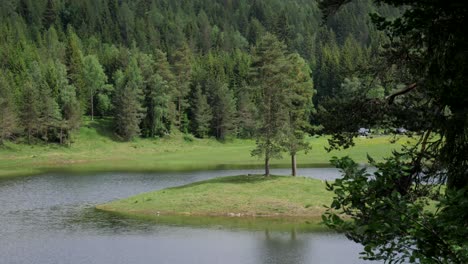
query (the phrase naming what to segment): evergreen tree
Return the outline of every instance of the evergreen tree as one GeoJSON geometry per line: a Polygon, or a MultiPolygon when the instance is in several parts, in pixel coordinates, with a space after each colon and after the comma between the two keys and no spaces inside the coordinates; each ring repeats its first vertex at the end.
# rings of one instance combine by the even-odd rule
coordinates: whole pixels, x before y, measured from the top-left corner
{"type": "Polygon", "coordinates": [[[256,122],[255,117],[257,115],[257,111],[250,94],[246,91],[244,91],[239,94],[238,103],[237,115],[238,119],[238,133],[239,137],[244,138],[252,138],[255,133],[256,122]]]}
{"type": "Polygon", "coordinates": [[[56,99],[51,88],[48,84],[41,68],[38,62],[33,62],[30,67],[29,78],[33,83],[33,87],[37,92],[39,102],[37,103],[39,116],[38,119],[38,128],[40,133],[42,137],[45,141],[49,141],[49,129],[54,129],[57,125],[61,118],[59,107],[56,99]]]}
{"type": "Polygon", "coordinates": [[[174,60],[174,64],[175,86],[173,98],[177,108],[175,116],[176,120],[175,125],[180,128],[184,115],[187,105],[187,97],[190,90],[190,82],[192,73],[191,62],[191,52],[186,44],[179,49],[175,52],[173,60],[174,60]]]}
{"type": "MultiPolygon", "coordinates": [[[[170,94],[168,82],[164,80],[158,72],[163,74],[167,74],[164,70],[168,69],[163,65],[158,66],[151,56],[142,54],[139,57],[139,62],[142,73],[144,89],[143,90],[145,98],[144,102],[144,106],[146,110],[146,114],[142,124],[142,134],[147,137],[161,136],[169,132],[168,124],[167,120],[169,120],[169,110],[170,94]]],[[[160,56],[157,60],[164,62],[160,56]]]]}
{"type": "Polygon", "coordinates": [[[317,56],[317,66],[318,68],[315,72],[315,82],[317,90],[317,95],[320,100],[327,97],[332,97],[338,94],[343,77],[341,73],[342,72],[340,64],[340,60],[341,60],[339,47],[336,41],[335,32],[324,29],[320,33],[321,42],[318,47],[317,56]]]}
{"type": "Polygon", "coordinates": [[[285,138],[284,144],[291,157],[292,175],[296,177],[297,171],[296,154],[300,151],[306,151],[310,149],[309,143],[305,140],[305,135],[310,125],[309,120],[312,109],[313,83],[311,77],[311,71],[304,59],[298,54],[293,54],[288,57],[288,64],[290,65],[289,78],[289,87],[287,92],[289,116],[288,120],[287,135],[285,138]]]}
{"type": "Polygon", "coordinates": [[[48,85],[44,85],[39,93],[39,97],[41,101],[40,115],[40,119],[42,128],[42,137],[46,142],[49,141],[51,134],[50,136],[49,130],[52,129],[55,134],[55,130],[59,125],[62,119],[61,113],[56,98],[52,96],[51,90],[48,85]]]}
{"type": "Polygon", "coordinates": [[[74,31],[72,27],[69,26],[67,30],[68,43],[66,53],[66,63],[68,70],[68,77],[72,84],[76,87],[77,91],[77,95],[79,100],[82,105],[86,105],[84,103],[88,97],[85,88],[83,78],[83,55],[80,46],[80,40],[74,31]]]}
{"type": "Polygon", "coordinates": [[[14,101],[13,99],[12,90],[3,72],[0,72],[0,146],[3,145],[4,140],[8,139],[15,131],[17,127],[17,115],[15,109],[14,101]]]}
{"type": "Polygon", "coordinates": [[[27,136],[28,144],[32,144],[32,138],[38,130],[39,126],[39,119],[40,115],[39,108],[39,99],[38,90],[33,87],[32,80],[26,80],[22,88],[21,94],[22,94],[20,110],[20,121],[21,125],[25,130],[27,136]]]}
{"type": "Polygon", "coordinates": [[[213,111],[213,126],[215,131],[215,135],[217,139],[225,140],[228,136],[233,135],[236,129],[236,103],[233,92],[229,88],[227,84],[215,81],[214,86],[214,99],[212,103],[213,111]]]}
{"type": "Polygon", "coordinates": [[[43,26],[47,29],[54,23],[57,15],[56,11],[57,11],[54,1],[55,0],[47,0],[46,8],[42,16],[43,16],[43,26]]]}
{"type": "Polygon", "coordinates": [[[202,93],[200,86],[196,87],[195,95],[194,106],[191,107],[196,110],[194,110],[194,130],[197,136],[201,138],[205,137],[209,134],[210,130],[210,124],[213,117],[210,106],[208,103],[206,95],[202,93]]]}
{"type": "Polygon", "coordinates": [[[282,145],[288,120],[287,98],[286,93],[287,89],[288,69],[285,53],[286,48],[284,44],[277,39],[274,35],[266,34],[258,43],[254,52],[254,57],[252,67],[252,73],[253,83],[257,88],[257,95],[258,115],[259,113],[256,135],[256,148],[252,151],[252,155],[257,156],[264,157],[265,163],[265,175],[270,176],[270,159],[281,157],[282,145]]]}
{"type": "Polygon", "coordinates": [[[175,77],[171,70],[171,66],[168,61],[166,53],[165,53],[159,49],[156,49],[154,53],[154,58],[155,64],[154,62],[155,72],[157,73],[167,82],[169,86],[173,86],[174,85],[175,77]]]}
{"type": "MultiPolygon", "coordinates": [[[[244,94],[243,88],[248,81],[251,55],[247,47],[255,45],[266,32],[272,32],[281,40],[286,42],[289,51],[299,53],[314,70],[314,82],[319,93],[314,99],[318,102],[329,96],[341,96],[343,78],[355,76],[355,71],[371,65],[369,56],[375,57],[383,41],[389,42],[388,38],[365,23],[370,11],[376,11],[394,16],[400,13],[388,7],[375,7],[367,0],[343,9],[337,17],[330,20],[319,30],[320,11],[315,3],[306,3],[301,0],[283,1],[279,0],[257,1],[244,0],[213,2],[203,0],[183,1],[149,0],[136,1],[124,0],[81,1],[57,0],[9,0],[0,2],[0,70],[11,73],[11,84],[19,87],[26,83],[29,69],[34,61],[38,62],[51,95],[62,109],[60,94],[64,86],[71,85],[81,106],[72,110],[92,115],[109,115],[115,107],[112,99],[114,91],[112,86],[107,85],[98,89],[89,83],[100,79],[92,79],[84,71],[93,65],[84,61],[87,55],[97,57],[106,75],[111,76],[128,65],[132,55],[145,54],[153,57],[152,73],[144,77],[145,81],[158,79],[152,75],[157,73],[167,85],[167,91],[159,99],[169,95],[169,103],[162,102],[159,109],[163,119],[158,134],[167,133],[173,125],[182,131],[189,123],[194,125],[194,110],[189,106],[188,98],[192,88],[200,84],[210,105],[214,107],[218,90],[210,91],[209,83],[216,80],[227,85],[237,106],[236,114],[244,118],[237,118],[227,131],[236,132],[239,137],[250,137],[252,133],[252,114],[258,110],[252,99],[259,97],[252,93],[244,94]],[[61,85],[57,84],[56,61],[66,65],[69,83],[61,85]]],[[[41,136],[56,129],[54,124],[47,130],[42,122],[43,113],[36,122],[42,126],[34,135],[41,136]]],[[[16,92],[17,100],[13,102],[15,109],[21,109],[21,92],[16,92]]],[[[209,132],[219,137],[221,132],[212,121],[209,132]]],[[[371,92],[377,97],[381,96],[381,86],[371,92]]],[[[48,89],[42,89],[38,94],[45,98],[48,89]]],[[[384,87],[393,87],[382,80],[377,81],[384,87]]],[[[40,102],[52,107],[53,101],[40,102]]],[[[141,124],[146,136],[146,121],[141,124]]],[[[31,83],[35,88],[45,87],[31,83]]],[[[359,76],[364,84],[366,77],[359,76]]]]}
{"type": "Polygon", "coordinates": [[[198,15],[198,26],[201,33],[199,36],[200,40],[199,41],[199,46],[201,50],[205,53],[206,53],[211,49],[212,43],[211,35],[212,31],[212,28],[206,13],[205,13],[202,9],[198,15]]]}
{"type": "Polygon", "coordinates": [[[66,44],[61,42],[59,39],[58,33],[54,26],[51,26],[47,31],[45,34],[44,41],[44,51],[42,52],[48,59],[64,61],[65,60],[66,48],[66,44]]]}
{"type": "Polygon", "coordinates": [[[116,89],[114,98],[115,110],[115,117],[116,133],[126,141],[128,141],[140,134],[140,129],[139,125],[143,116],[143,109],[141,104],[142,98],[142,93],[141,89],[143,80],[139,67],[135,58],[133,58],[127,67],[125,73],[118,71],[115,76],[116,84],[116,89]]]}

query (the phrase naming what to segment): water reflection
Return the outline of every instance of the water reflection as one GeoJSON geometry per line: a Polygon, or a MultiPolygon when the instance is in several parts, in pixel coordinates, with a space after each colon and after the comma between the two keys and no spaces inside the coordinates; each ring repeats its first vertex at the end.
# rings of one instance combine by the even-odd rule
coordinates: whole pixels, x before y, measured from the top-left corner
{"type": "MultiPolygon", "coordinates": [[[[222,176],[257,173],[255,170],[230,170],[221,171],[145,174],[112,173],[89,175],[70,175],[56,174],[5,180],[0,180],[0,249],[1,263],[123,263],[296,263],[363,263],[357,258],[360,246],[346,240],[342,235],[325,232],[321,229],[318,233],[316,224],[303,221],[291,223],[261,219],[230,219],[226,223],[217,218],[166,218],[162,217],[150,219],[130,217],[98,211],[93,205],[151,190],[181,185],[196,181],[222,176]],[[340,251],[339,255],[333,252],[340,251]]],[[[301,174],[307,176],[319,176],[329,179],[340,177],[335,169],[302,169],[301,174]]],[[[278,174],[287,173],[280,170],[272,172],[278,174]]]]}
{"type": "Polygon", "coordinates": [[[263,244],[260,248],[259,252],[260,254],[259,258],[259,263],[278,264],[286,263],[295,264],[306,263],[306,258],[309,245],[307,240],[304,240],[298,236],[296,229],[292,227],[290,233],[277,233],[273,232],[268,229],[265,230],[265,239],[263,240],[263,244]]]}

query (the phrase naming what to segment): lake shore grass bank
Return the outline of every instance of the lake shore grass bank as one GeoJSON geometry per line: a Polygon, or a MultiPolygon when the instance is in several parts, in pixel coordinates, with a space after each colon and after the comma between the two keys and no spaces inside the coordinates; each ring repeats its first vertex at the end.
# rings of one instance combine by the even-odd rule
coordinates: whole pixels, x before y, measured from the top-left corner
{"type": "MultiPolygon", "coordinates": [[[[119,142],[113,135],[111,131],[111,124],[106,120],[98,120],[89,123],[81,128],[79,132],[75,135],[73,144],[69,147],[52,144],[33,145],[6,143],[0,150],[0,178],[43,174],[53,172],[79,173],[120,172],[146,172],[202,170],[252,168],[262,168],[263,161],[250,155],[251,150],[255,147],[255,141],[236,139],[220,142],[214,139],[199,139],[178,133],[163,138],[153,139],[136,139],[131,142],[119,142]]],[[[313,149],[307,154],[299,153],[296,159],[300,167],[327,167],[332,156],[350,156],[360,163],[366,163],[368,153],[378,160],[391,153],[392,149],[399,149],[406,141],[405,137],[396,144],[390,144],[391,136],[381,136],[372,138],[357,138],[355,147],[342,151],[325,152],[327,137],[312,137],[308,139],[313,149]]],[[[289,157],[285,154],[283,159],[272,161],[272,167],[284,168],[290,166],[289,157]]]]}
{"type": "Polygon", "coordinates": [[[161,216],[227,217],[232,218],[275,218],[295,220],[300,219],[306,219],[312,221],[318,221],[325,210],[324,205],[331,203],[333,193],[326,191],[324,181],[302,177],[280,176],[243,175],[218,178],[141,194],[131,197],[96,206],[98,210],[124,214],[156,217],[161,216]]]}

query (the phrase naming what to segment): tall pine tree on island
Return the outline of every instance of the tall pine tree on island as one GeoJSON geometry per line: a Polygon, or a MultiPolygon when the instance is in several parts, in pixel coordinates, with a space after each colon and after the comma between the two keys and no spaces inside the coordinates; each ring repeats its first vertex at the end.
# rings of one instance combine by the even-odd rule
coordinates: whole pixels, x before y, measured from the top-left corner
{"type": "Polygon", "coordinates": [[[288,56],[289,70],[289,74],[288,78],[289,86],[287,93],[288,109],[289,113],[287,125],[287,134],[283,143],[291,158],[292,176],[297,176],[297,169],[296,154],[300,151],[308,151],[310,147],[309,143],[305,140],[306,132],[310,126],[309,119],[313,108],[312,97],[314,93],[313,84],[311,77],[311,70],[303,58],[298,54],[293,54],[288,56]]]}

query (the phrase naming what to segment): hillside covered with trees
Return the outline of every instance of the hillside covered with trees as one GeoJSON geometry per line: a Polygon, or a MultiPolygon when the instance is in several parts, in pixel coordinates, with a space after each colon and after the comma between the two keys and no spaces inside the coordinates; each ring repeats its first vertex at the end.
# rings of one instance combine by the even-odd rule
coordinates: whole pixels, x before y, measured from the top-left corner
{"type": "Polygon", "coordinates": [[[369,96],[381,97],[390,92],[385,78],[375,79],[355,72],[365,72],[366,67],[377,59],[376,55],[386,38],[369,23],[369,13],[377,12],[390,17],[396,10],[382,6],[377,8],[368,0],[357,1],[347,6],[322,24],[322,15],[317,2],[305,0],[282,1],[278,0],[206,0],[184,1],[154,0],[88,0],[84,1],[62,0],[4,0],[0,4],[0,141],[7,140],[32,143],[39,141],[63,143],[70,143],[70,132],[78,128],[84,114],[92,118],[113,117],[116,133],[124,140],[130,140],[136,136],[149,137],[163,136],[175,129],[201,137],[214,137],[221,139],[234,137],[247,138],[252,137],[266,108],[261,86],[265,81],[259,74],[260,65],[259,50],[281,46],[278,61],[272,64],[271,74],[283,72],[275,81],[284,81],[282,86],[295,92],[267,91],[271,95],[281,93],[284,98],[270,98],[281,104],[295,105],[295,126],[307,131],[314,105],[329,97],[341,97],[365,83],[370,83],[369,96]],[[297,89],[289,89],[293,84],[297,89]]]}

